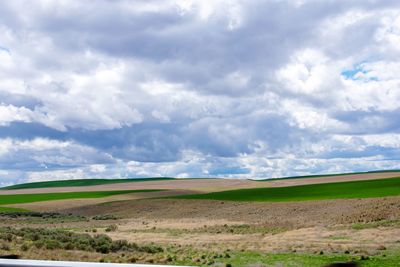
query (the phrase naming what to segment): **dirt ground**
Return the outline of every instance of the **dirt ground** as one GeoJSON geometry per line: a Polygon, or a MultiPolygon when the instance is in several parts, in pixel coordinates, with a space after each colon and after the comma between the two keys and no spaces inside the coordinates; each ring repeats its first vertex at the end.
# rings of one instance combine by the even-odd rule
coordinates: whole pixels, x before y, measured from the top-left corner
{"type": "Polygon", "coordinates": [[[19,208],[26,209],[31,211],[44,212],[56,212],[61,211],[66,209],[75,208],[98,204],[114,202],[128,200],[143,199],[160,197],[175,196],[194,193],[197,191],[181,190],[166,190],[168,191],[145,192],[116,195],[102,198],[69,199],[61,200],[45,201],[28,203],[7,205],[7,207],[19,208]]]}
{"type": "Polygon", "coordinates": [[[65,210],[62,212],[88,216],[103,214],[114,214],[122,218],[115,222],[118,226],[118,230],[107,234],[116,239],[126,239],[133,242],[144,243],[149,242],[205,248],[212,250],[224,249],[241,250],[251,250],[271,252],[288,252],[292,251],[307,252],[314,252],[318,250],[335,253],[344,253],[348,251],[361,251],[371,253],[387,248],[400,249],[400,197],[341,200],[311,201],[282,203],[260,203],[200,200],[143,199],[123,201],[102,205],[93,205],[65,210]],[[360,230],[356,227],[361,225],[360,230]]]}
{"type": "Polygon", "coordinates": [[[272,227],[285,227],[294,228],[338,224],[377,221],[386,219],[391,220],[400,218],[400,197],[386,197],[384,198],[354,199],[324,200],[320,201],[285,202],[236,202],[230,201],[171,199],[144,199],[115,202],[104,205],[92,205],[65,210],[62,212],[92,216],[100,214],[115,214],[124,218],[136,218],[161,221],[166,220],[188,220],[205,221],[222,220],[239,223],[261,224],[272,227]]]}
{"type": "Polygon", "coordinates": [[[268,187],[281,187],[301,185],[326,183],[337,182],[357,181],[364,180],[370,180],[387,178],[400,177],[400,172],[382,172],[380,173],[370,173],[354,174],[335,176],[328,176],[317,178],[318,177],[313,178],[289,179],[281,179],[268,181],[268,187]]]}

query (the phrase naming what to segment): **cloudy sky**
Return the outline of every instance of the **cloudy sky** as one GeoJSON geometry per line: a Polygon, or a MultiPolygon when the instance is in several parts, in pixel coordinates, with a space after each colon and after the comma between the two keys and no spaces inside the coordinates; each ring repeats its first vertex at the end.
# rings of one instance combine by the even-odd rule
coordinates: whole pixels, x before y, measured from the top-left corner
{"type": "Polygon", "coordinates": [[[56,179],[99,177],[146,177],[151,176],[264,178],[281,176],[400,168],[400,2],[396,0],[325,0],[222,0],[176,1],[140,0],[130,1],[14,0],[0,2],[0,184],[56,179]]]}

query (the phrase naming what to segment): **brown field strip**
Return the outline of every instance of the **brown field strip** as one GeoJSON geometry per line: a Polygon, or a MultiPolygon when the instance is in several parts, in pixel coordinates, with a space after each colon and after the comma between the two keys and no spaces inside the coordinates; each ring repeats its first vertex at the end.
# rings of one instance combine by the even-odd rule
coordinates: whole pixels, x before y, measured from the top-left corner
{"type": "Polygon", "coordinates": [[[372,173],[354,174],[335,176],[330,176],[310,178],[302,178],[286,179],[274,180],[268,181],[268,187],[281,187],[292,186],[312,184],[330,183],[337,182],[358,181],[365,180],[369,180],[389,178],[400,177],[400,172],[383,172],[381,173],[372,173]]]}
{"type": "Polygon", "coordinates": [[[67,209],[78,208],[84,206],[100,204],[110,202],[141,199],[159,197],[174,196],[178,195],[195,193],[194,191],[180,190],[167,190],[169,191],[145,192],[124,194],[101,198],[70,199],[61,200],[45,201],[29,203],[7,205],[7,207],[10,207],[26,209],[31,211],[44,212],[56,212],[67,209]]]}

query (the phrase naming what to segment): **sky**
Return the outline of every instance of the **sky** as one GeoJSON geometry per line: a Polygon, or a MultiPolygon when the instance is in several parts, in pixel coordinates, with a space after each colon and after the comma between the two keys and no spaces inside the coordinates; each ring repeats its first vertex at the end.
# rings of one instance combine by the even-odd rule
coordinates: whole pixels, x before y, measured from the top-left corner
{"type": "Polygon", "coordinates": [[[400,2],[396,0],[201,0],[197,1],[119,0],[78,1],[74,0],[0,1],[0,185],[22,182],[77,178],[174,177],[208,177],[265,178],[298,175],[393,169],[400,169],[400,2]]]}

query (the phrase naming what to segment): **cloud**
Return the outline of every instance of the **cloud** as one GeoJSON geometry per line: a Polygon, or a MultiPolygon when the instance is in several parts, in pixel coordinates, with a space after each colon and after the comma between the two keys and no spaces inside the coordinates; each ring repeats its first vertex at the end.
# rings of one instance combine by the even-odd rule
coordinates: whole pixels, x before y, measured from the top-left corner
{"type": "Polygon", "coordinates": [[[84,177],[172,176],[183,177],[270,177],[316,173],[398,168],[399,103],[400,5],[397,1],[317,1],[313,0],[291,1],[124,1],[99,1],[95,4],[78,1],[17,1],[0,2],[0,143],[0,174],[5,184],[18,181],[84,177]]]}

